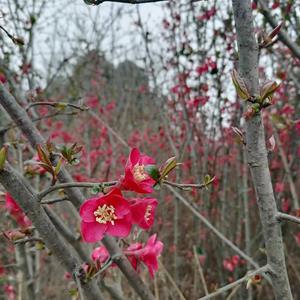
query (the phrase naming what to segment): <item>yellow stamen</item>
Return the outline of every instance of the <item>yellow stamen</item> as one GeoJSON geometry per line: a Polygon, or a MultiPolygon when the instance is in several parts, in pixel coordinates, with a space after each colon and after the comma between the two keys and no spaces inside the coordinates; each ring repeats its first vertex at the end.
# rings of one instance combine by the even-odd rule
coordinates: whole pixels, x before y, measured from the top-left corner
{"type": "Polygon", "coordinates": [[[147,173],[145,173],[144,166],[145,165],[141,165],[137,164],[133,167],[133,175],[136,181],[141,181],[146,179],[147,177],[147,173]]]}
{"type": "Polygon", "coordinates": [[[114,220],[118,219],[117,218],[117,216],[115,214],[115,209],[112,204],[111,206],[110,204],[109,206],[105,204],[103,205],[98,207],[96,211],[94,211],[94,216],[96,217],[96,221],[101,224],[106,224],[107,222],[111,222],[112,225],[114,225],[114,220]]]}

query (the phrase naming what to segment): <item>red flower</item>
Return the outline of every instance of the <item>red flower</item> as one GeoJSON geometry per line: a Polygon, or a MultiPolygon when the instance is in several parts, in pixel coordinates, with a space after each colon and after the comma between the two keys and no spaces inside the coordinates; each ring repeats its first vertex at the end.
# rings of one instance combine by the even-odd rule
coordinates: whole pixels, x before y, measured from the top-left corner
{"type": "Polygon", "coordinates": [[[81,230],[83,238],[86,242],[95,242],[101,240],[105,234],[120,237],[126,237],[130,232],[132,225],[132,221],[129,203],[123,198],[120,190],[116,188],[109,193],[103,196],[89,199],[84,202],[80,207],[81,225],[81,230]]]}
{"type": "Polygon", "coordinates": [[[31,226],[32,223],[31,222],[16,202],[11,196],[9,193],[6,193],[5,200],[6,200],[5,207],[8,211],[12,217],[13,217],[20,227],[26,227],[31,226]]]}
{"type": "Polygon", "coordinates": [[[147,229],[151,228],[154,222],[155,211],[158,204],[157,200],[153,198],[146,198],[142,199],[136,199],[132,200],[132,204],[130,208],[131,210],[132,218],[132,222],[137,225],[143,229],[147,230],[147,229]]]}
{"type": "Polygon", "coordinates": [[[122,178],[120,184],[121,189],[127,190],[134,191],[138,193],[151,193],[153,189],[153,185],[155,184],[155,180],[148,175],[145,170],[145,166],[154,164],[154,160],[150,157],[139,153],[139,149],[133,148],[130,153],[129,157],[125,166],[125,174],[122,178]]]}
{"type": "Polygon", "coordinates": [[[237,266],[243,263],[239,256],[237,255],[235,255],[229,258],[225,259],[224,259],[223,263],[223,267],[227,270],[231,272],[233,272],[237,266]]]}
{"type": "Polygon", "coordinates": [[[157,236],[158,235],[154,234],[148,240],[145,246],[143,247],[142,248],[142,244],[138,243],[134,244],[127,248],[127,250],[123,252],[128,256],[128,258],[136,270],[137,269],[138,263],[139,262],[140,262],[144,263],[147,267],[151,277],[153,278],[154,277],[154,273],[158,270],[158,263],[157,258],[161,253],[163,250],[163,244],[162,242],[157,240],[157,236]]]}

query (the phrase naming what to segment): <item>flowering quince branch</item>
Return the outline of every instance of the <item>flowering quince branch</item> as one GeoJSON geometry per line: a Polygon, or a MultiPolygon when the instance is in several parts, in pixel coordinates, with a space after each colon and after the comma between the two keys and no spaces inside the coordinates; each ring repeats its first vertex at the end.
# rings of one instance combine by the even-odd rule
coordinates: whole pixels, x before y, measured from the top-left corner
{"type": "Polygon", "coordinates": [[[200,189],[207,188],[207,186],[211,184],[215,179],[215,177],[213,177],[208,183],[196,184],[184,184],[172,182],[165,180],[162,181],[162,183],[178,188],[182,190],[189,191],[193,188],[200,189]]]}
{"type": "MultiPolygon", "coordinates": [[[[6,162],[4,169],[0,170],[0,181],[4,188],[11,193],[12,197],[19,200],[18,202],[26,215],[28,216],[39,233],[42,239],[45,243],[48,249],[55,254],[61,264],[71,273],[73,273],[74,269],[81,265],[79,260],[71,254],[70,250],[53,224],[42,207],[39,204],[37,200],[37,196],[29,184],[6,162]]],[[[95,283],[96,282],[84,282],[82,285],[83,294],[89,299],[103,299],[95,283]]]]}
{"type": "Polygon", "coordinates": [[[95,188],[95,187],[100,189],[100,191],[104,191],[102,190],[107,187],[111,187],[117,185],[118,181],[112,181],[110,182],[97,183],[93,182],[72,182],[57,184],[53,186],[51,186],[38,194],[38,199],[39,197],[40,201],[46,196],[54,191],[61,189],[68,188],[80,187],[85,188],[95,188]]]}
{"type": "Polygon", "coordinates": [[[267,273],[271,271],[270,267],[268,264],[252,272],[249,272],[243,277],[234,282],[227,285],[219,289],[215,292],[198,299],[199,300],[205,300],[213,298],[219,295],[224,293],[229,290],[230,290],[239,285],[243,283],[243,282],[247,282],[251,283],[253,280],[252,278],[258,275],[262,275],[267,273]]]}
{"type": "Polygon", "coordinates": [[[298,217],[283,213],[279,212],[276,215],[277,220],[282,221],[288,221],[298,224],[300,224],[300,218],[298,218],[298,217]]]}
{"type": "MultiPolygon", "coordinates": [[[[29,141],[32,147],[36,147],[38,145],[45,144],[45,140],[29,118],[25,111],[8,91],[3,84],[0,84],[0,102],[9,115],[29,141]]],[[[127,259],[124,257],[116,262],[116,263],[131,285],[140,297],[145,300],[154,300],[154,296],[135,271],[127,259]]],[[[75,263],[69,263],[71,258],[68,249],[60,250],[65,245],[58,234],[58,237],[52,239],[49,243],[51,247],[57,247],[53,252],[70,273],[71,272],[75,263]],[[53,240],[54,245],[51,244],[53,240]]],[[[77,187],[67,189],[66,193],[74,206],[79,208],[85,197],[77,187]]],[[[93,281],[90,281],[83,287],[88,299],[102,300],[100,292],[93,281]]],[[[105,236],[102,242],[112,256],[120,251],[119,247],[114,239],[109,236],[105,236]]],[[[47,226],[47,221],[39,230],[41,234],[45,234],[47,239],[56,232],[56,228],[51,223],[47,226]],[[49,229],[51,234],[47,234],[49,229]]],[[[63,166],[58,174],[58,180],[63,183],[67,183],[72,182],[72,177],[63,166]]],[[[15,192],[24,192],[28,190],[27,188],[21,191],[19,191],[20,184],[5,188],[9,191],[17,190],[15,192]]],[[[29,199],[30,197],[25,198],[16,194],[15,198],[21,201],[23,199],[29,199]]],[[[39,199],[36,195],[35,200],[31,203],[35,206],[39,199]]],[[[42,210],[41,216],[45,215],[44,211],[42,210]]],[[[4,176],[1,181],[8,179],[4,176]]],[[[38,207],[39,211],[42,208],[38,207]]]]}

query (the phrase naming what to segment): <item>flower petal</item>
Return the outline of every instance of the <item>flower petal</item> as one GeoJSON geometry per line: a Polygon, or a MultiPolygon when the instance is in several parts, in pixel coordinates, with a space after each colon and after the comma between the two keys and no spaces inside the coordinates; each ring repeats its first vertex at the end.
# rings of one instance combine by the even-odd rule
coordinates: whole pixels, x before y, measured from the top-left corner
{"type": "Polygon", "coordinates": [[[100,199],[98,198],[92,198],[87,200],[81,205],[79,213],[83,221],[88,222],[95,222],[95,218],[94,213],[97,209],[100,203],[99,202],[100,199]]]}
{"type": "Polygon", "coordinates": [[[81,232],[84,240],[91,243],[96,242],[102,240],[103,236],[107,229],[108,225],[106,224],[100,224],[96,222],[88,223],[87,223],[83,221],[81,223],[81,232]]]}
{"type": "Polygon", "coordinates": [[[130,164],[133,166],[137,164],[139,162],[140,158],[140,153],[138,149],[137,148],[133,148],[130,153],[129,158],[130,164]]]}
{"type": "Polygon", "coordinates": [[[108,225],[107,234],[110,235],[118,237],[127,237],[129,234],[131,230],[132,224],[130,215],[128,215],[128,216],[122,219],[116,221],[114,225],[110,224],[108,225]]]}

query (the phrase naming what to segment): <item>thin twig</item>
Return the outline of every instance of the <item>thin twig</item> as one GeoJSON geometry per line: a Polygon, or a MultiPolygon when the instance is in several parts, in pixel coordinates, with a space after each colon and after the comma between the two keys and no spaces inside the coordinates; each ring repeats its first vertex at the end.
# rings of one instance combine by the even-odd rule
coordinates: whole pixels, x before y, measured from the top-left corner
{"type": "Polygon", "coordinates": [[[15,241],[14,240],[14,244],[24,244],[28,242],[40,242],[44,243],[42,239],[41,238],[33,237],[31,238],[29,238],[19,239],[15,241]]]}
{"type": "Polygon", "coordinates": [[[285,221],[289,221],[295,223],[300,224],[300,218],[298,218],[298,217],[283,213],[279,212],[278,212],[276,216],[277,219],[280,220],[285,221]]]}
{"type": "Polygon", "coordinates": [[[56,108],[60,108],[69,107],[83,111],[85,111],[89,109],[89,107],[83,106],[81,106],[73,104],[66,102],[35,102],[30,104],[26,107],[26,111],[27,111],[31,108],[37,106],[50,106],[56,108]]]}
{"type": "Polygon", "coordinates": [[[101,189],[106,188],[104,187],[109,187],[117,185],[118,181],[113,181],[109,182],[98,183],[86,182],[72,182],[59,184],[52,186],[51,186],[38,194],[38,196],[40,200],[50,193],[54,192],[53,191],[65,188],[71,188],[78,187],[89,188],[98,187],[101,189]]]}
{"type": "Polygon", "coordinates": [[[193,188],[200,189],[202,189],[206,187],[210,184],[212,183],[212,181],[206,184],[205,183],[199,184],[184,184],[172,182],[165,180],[163,180],[163,183],[180,189],[185,191],[190,190],[193,188]]]}
{"type": "Polygon", "coordinates": [[[215,227],[200,213],[198,208],[194,206],[196,205],[192,203],[191,203],[185,198],[178,193],[175,189],[169,186],[168,187],[168,188],[183,204],[191,210],[196,217],[198,217],[201,222],[208,228],[219,238],[226,244],[231,248],[244,259],[250,263],[250,264],[256,268],[259,268],[259,265],[250,257],[246,254],[232,242],[226,237],[215,227]]]}
{"type": "Polygon", "coordinates": [[[194,257],[195,257],[196,262],[200,275],[200,276],[204,290],[206,296],[207,295],[209,294],[207,286],[204,275],[202,267],[200,262],[199,259],[196,248],[197,247],[193,246],[194,257]]]}
{"type": "Polygon", "coordinates": [[[102,273],[106,270],[113,264],[113,261],[110,257],[104,264],[92,277],[92,278],[96,277],[102,273]]]}
{"type": "Polygon", "coordinates": [[[41,204],[53,204],[59,202],[69,201],[71,200],[67,197],[62,197],[64,198],[58,198],[46,200],[41,201],[41,204]]]}
{"type": "Polygon", "coordinates": [[[168,279],[173,286],[177,292],[181,300],[186,300],[186,299],[180,290],[176,283],[173,279],[172,277],[161,261],[160,259],[159,261],[159,265],[166,275],[168,279]]]}
{"type": "Polygon", "coordinates": [[[245,276],[232,283],[229,284],[219,289],[215,292],[201,298],[198,299],[201,300],[205,300],[210,299],[224,293],[225,292],[234,288],[244,282],[249,280],[250,278],[255,276],[259,274],[267,273],[270,269],[269,265],[266,265],[252,272],[247,273],[245,276]]]}

